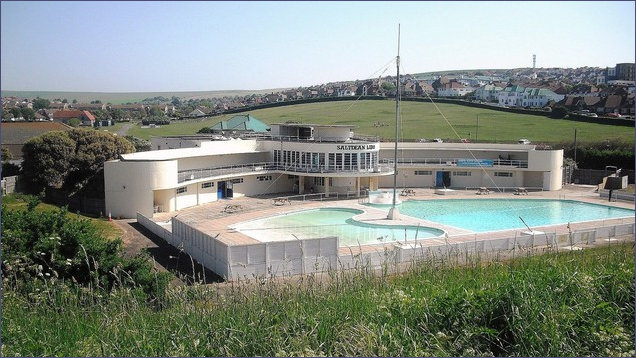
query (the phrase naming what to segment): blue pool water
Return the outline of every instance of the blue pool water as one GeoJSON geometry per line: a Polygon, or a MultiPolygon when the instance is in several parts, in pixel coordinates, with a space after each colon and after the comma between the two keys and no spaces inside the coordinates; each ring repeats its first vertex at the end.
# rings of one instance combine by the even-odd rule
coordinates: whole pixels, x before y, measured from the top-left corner
{"type": "MultiPolygon", "coordinates": [[[[407,201],[399,205],[399,210],[401,214],[423,219],[477,232],[481,232],[525,228],[525,226],[519,217],[523,218],[527,225],[531,227],[543,226],[626,217],[634,217],[634,210],[620,208],[569,200],[517,199],[513,200],[497,199],[449,199],[445,200],[415,200],[407,201]]],[[[387,210],[391,206],[373,204],[366,205],[387,210]]]]}
{"type": "Polygon", "coordinates": [[[301,211],[240,223],[231,227],[244,234],[263,242],[330,237],[337,235],[340,239],[340,246],[353,246],[386,242],[431,238],[443,235],[444,231],[432,228],[404,225],[390,226],[373,224],[352,220],[353,216],[364,213],[360,210],[339,208],[322,208],[318,209],[301,211]]]}

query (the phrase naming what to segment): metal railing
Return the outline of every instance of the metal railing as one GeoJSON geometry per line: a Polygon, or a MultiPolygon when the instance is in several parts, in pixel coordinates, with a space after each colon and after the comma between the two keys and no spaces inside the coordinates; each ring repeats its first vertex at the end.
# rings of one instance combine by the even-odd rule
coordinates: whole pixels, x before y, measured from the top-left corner
{"type": "MultiPolygon", "coordinates": [[[[474,159],[460,158],[402,158],[398,160],[398,165],[402,165],[419,166],[423,165],[438,166],[454,166],[463,168],[480,167],[479,162],[475,162],[474,159]],[[461,161],[464,161],[472,165],[461,165],[461,161]],[[460,165],[457,165],[459,161],[460,165]]],[[[492,166],[481,164],[485,167],[503,167],[524,168],[528,168],[528,161],[526,160],[489,159],[477,159],[480,160],[487,160],[493,162],[492,166]]],[[[393,159],[381,159],[380,163],[389,165],[393,165],[393,159]]]]}
{"type": "Polygon", "coordinates": [[[236,165],[197,169],[184,170],[178,172],[178,183],[205,178],[209,178],[219,176],[239,174],[248,174],[261,171],[275,171],[299,173],[387,173],[392,171],[392,167],[387,165],[379,164],[370,168],[361,168],[357,165],[344,165],[336,166],[288,164],[272,162],[257,162],[259,163],[240,164],[236,165]]]}
{"type": "Polygon", "coordinates": [[[320,142],[331,143],[367,143],[371,144],[379,142],[379,136],[368,136],[355,134],[354,136],[348,138],[337,136],[339,137],[332,137],[322,136],[307,138],[299,138],[298,136],[284,135],[273,135],[265,133],[245,133],[240,135],[242,139],[253,139],[277,141],[290,142],[315,142],[322,143],[320,142]]]}

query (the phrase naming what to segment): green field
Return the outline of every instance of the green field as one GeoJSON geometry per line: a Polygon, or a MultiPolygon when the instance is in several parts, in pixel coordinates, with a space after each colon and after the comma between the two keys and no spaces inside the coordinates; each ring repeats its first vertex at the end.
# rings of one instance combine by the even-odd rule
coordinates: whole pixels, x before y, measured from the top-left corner
{"type": "MultiPolygon", "coordinates": [[[[518,114],[451,104],[438,104],[439,112],[432,103],[410,102],[402,102],[400,106],[401,110],[400,131],[399,135],[401,140],[416,140],[420,138],[440,138],[457,141],[462,138],[469,138],[474,142],[477,135],[478,141],[497,142],[515,142],[521,138],[529,138],[534,144],[574,141],[574,128],[578,129],[578,141],[583,142],[595,142],[607,140],[613,142],[620,141],[634,144],[634,127],[610,125],[564,120],[557,120],[541,116],[518,114]],[[480,120],[477,128],[477,116],[480,120]]],[[[356,134],[377,135],[388,141],[394,136],[395,106],[394,101],[361,100],[304,104],[247,111],[252,115],[269,124],[290,121],[319,124],[343,124],[354,125],[356,134]],[[377,123],[382,123],[387,126],[373,126],[377,123]]],[[[127,133],[147,140],[152,136],[191,134],[206,126],[211,126],[234,115],[226,115],[204,120],[191,120],[176,122],[160,128],[142,128],[138,124],[127,133]]]]}

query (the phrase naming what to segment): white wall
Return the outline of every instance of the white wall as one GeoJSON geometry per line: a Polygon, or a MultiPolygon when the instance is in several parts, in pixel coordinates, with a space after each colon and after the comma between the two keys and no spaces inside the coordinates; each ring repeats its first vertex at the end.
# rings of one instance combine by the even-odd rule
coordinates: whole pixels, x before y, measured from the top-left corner
{"type": "MultiPolygon", "coordinates": [[[[176,189],[173,190],[176,196],[176,210],[181,210],[181,209],[197,205],[198,193],[198,189],[199,183],[184,185],[188,190],[184,193],[176,194],[176,189]]],[[[182,187],[184,186],[179,186],[182,187]]]]}
{"type": "Polygon", "coordinates": [[[562,187],[563,150],[537,150],[528,152],[529,164],[527,169],[537,171],[550,172],[550,175],[545,175],[542,185],[544,190],[560,190],[562,187]]]}
{"type": "Polygon", "coordinates": [[[114,217],[135,218],[138,211],[147,216],[152,216],[154,195],[152,190],[177,187],[177,160],[159,161],[134,161],[130,162],[115,160],[104,163],[105,196],[106,211],[111,213],[114,217]]]}
{"type": "Polygon", "coordinates": [[[213,186],[208,188],[203,188],[200,186],[204,183],[197,183],[198,188],[199,192],[198,205],[210,202],[217,201],[218,199],[218,182],[213,181],[212,180],[213,186]]]}

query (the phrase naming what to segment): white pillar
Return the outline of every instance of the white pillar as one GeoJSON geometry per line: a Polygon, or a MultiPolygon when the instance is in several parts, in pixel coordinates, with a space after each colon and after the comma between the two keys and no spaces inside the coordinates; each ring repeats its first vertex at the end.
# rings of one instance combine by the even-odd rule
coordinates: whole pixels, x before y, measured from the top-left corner
{"type": "Polygon", "coordinates": [[[329,183],[329,179],[328,177],[324,177],[324,183],[325,193],[325,197],[329,197],[330,189],[329,183]]]}

